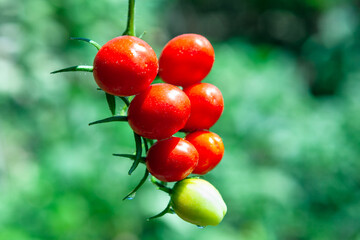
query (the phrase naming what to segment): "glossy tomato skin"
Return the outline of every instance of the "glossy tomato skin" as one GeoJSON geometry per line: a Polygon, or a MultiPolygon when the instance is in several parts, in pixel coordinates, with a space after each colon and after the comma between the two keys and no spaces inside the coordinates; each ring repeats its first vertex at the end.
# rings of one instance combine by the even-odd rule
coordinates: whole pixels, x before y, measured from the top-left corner
{"type": "Polygon", "coordinates": [[[190,115],[191,108],[189,99],[185,93],[176,86],[164,83],[161,83],[152,85],[145,91],[135,96],[130,105],[128,111],[128,122],[131,128],[138,134],[146,138],[153,139],[163,139],[168,138],[180,130],[184,126],[190,115]]]}
{"type": "Polygon", "coordinates": [[[199,130],[201,131],[196,131],[189,134],[184,138],[195,146],[199,154],[199,161],[197,166],[192,173],[203,175],[207,173],[213,169],[218,165],[222,158],[224,154],[224,145],[222,140],[220,136],[215,133],[205,130],[199,130]]]}
{"type": "Polygon", "coordinates": [[[187,141],[181,138],[176,137],[172,137],[167,139],[156,142],[149,150],[146,159],[146,166],[150,173],[158,179],[162,181],[168,182],[179,181],[187,177],[191,173],[198,163],[199,156],[197,151],[193,145],[187,141]]]}
{"type": "Polygon", "coordinates": [[[110,94],[120,96],[129,96],[137,94],[145,90],[155,78],[158,72],[158,62],[157,57],[153,49],[145,41],[133,36],[119,36],[109,41],[104,45],[100,49],[95,57],[93,65],[94,65],[93,74],[96,82],[101,89],[110,94]]]}
{"type": "Polygon", "coordinates": [[[191,103],[191,112],[190,117],[182,131],[188,132],[198,130],[204,129],[208,129],[214,125],[220,117],[223,111],[224,107],[224,101],[220,90],[215,86],[211,84],[207,83],[199,83],[184,88],[183,90],[189,98],[191,103]]]}
{"type": "Polygon", "coordinates": [[[208,75],[213,65],[215,58],[214,50],[210,42],[203,36],[196,34],[183,34],[171,39],[165,46],[159,59],[159,75],[165,82],[180,86],[185,86],[200,82],[208,75]]]}

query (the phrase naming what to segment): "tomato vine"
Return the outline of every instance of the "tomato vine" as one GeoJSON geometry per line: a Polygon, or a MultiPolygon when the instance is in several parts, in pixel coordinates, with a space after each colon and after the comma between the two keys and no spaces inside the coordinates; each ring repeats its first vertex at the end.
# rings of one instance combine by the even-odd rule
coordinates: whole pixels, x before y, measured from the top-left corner
{"type": "Polygon", "coordinates": [[[149,219],[160,217],[168,213],[176,213],[184,220],[201,226],[216,225],[221,222],[226,212],[226,206],[217,190],[208,182],[190,176],[191,173],[204,174],[213,169],[221,160],[224,149],[221,138],[217,135],[208,131],[201,132],[200,130],[208,129],[218,120],[223,110],[223,100],[220,90],[210,84],[198,83],[204,79],[211,69],[215,58],[214,51],[210,43],[205,37],[195,34],[183,34],[169,41],[162,51],[159,63],[154,51],[147,43],[136,36],[135,27],[135,0],[129,0],[127,24],[122,36],[112,39],[102,46],[90,39],[79,37],[70,39],[86,42],[98,49],[93,66],[85,65],[79,65],[65,68],[51,72],[51,74],[77,71],[92,72],[99,89],[105,93],[105,98],[112,116],[91,122],[88,126],[113,122],[127,122],[133,131],[135,147],[135,154],[117,153],[112,156],[127,158],[133,161],[127,174],[131,175],[141,163],[146,165],[145,172],[136,187],[126,195],[123,200],[133,199],[138,191],[150,177],[151,182],[160,190],[170,195],[170,200],[165,210],[149,219]],[[116,96],[125,104],[120,114],[116,116],[116,96]],[[175,133],[180,131],[193,132],[188,134],[186,138],[172,137],[175,133]],[[165,83],[151,84],[158,75],[165,83]],[[194,216],[192,212],[195,208],[199,209],[200,216],[194,216]],[[176,182],[173,188],[167,187],[167,182],[176,182]],[[201,170],[194,171],[198,165],[203,166],[201,170]],[[190,195],[196,197],[191,200],[187,200],[190,195]],[[204,195],[208,190],[212,195],[204,195]],[[179,73],[184,73],[179,79],[179,73]],[[200,139],[195,138],[201,135],[200,139]]]}

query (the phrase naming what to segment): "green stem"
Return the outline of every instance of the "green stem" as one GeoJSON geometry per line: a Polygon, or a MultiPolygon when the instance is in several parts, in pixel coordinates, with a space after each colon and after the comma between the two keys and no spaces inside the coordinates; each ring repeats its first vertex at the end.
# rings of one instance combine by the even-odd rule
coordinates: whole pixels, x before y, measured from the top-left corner
{"type": "Polygon", "coordinates": [[[100,50],[101,46],[102,45],[100,45],[94,41],[90,39],[78,37],[72,37],[69,39],[73,40],[76,40],[83,41],[87,42],[95,47],[99,50],[100,50]]]}
{"type": "Polygon", "coordinates": [[[125,104],[128,108],[130,104],[130,103],[127,97],[119,97],[125,104]]]}
{"type": "Polygon", "coordinates": [[[110,110],[112,115],[116,115],[115,114],[116,105],[115,96],[105,92],[106,98],[108,105],[108,106],[110,110]]]}
{"type": "Polygon", "coordinates": [[[92,125],[96,124],[109,122],[120,121],[127,121],[127,116],[114,116],[112,117],[111,117],[100,120],[89,123],[89,126],[92,125]]]}
{"type": "Polygon", "coordinates": [[[136,193],[140,187],[144,184],[149,175],[149,172],[146,168],[145,171],[143,178],[140,181],[138,185],[128,194],[122,199],[124,200],[128,199],[132,199],[134,198],[136,193]]]}
{"type": "Polygon", "coordinates": [[[142,137],[145,149],[145,151],[146,155],[149,149],[148,143],[146,138],[142,137]]]}
{"type": "Polygon", "coordinates": [[[136,145],[136,151],[135,160],[130,169],[128,173],[130,176],[135,169],[136,169],[140,162],[142,158],[141,156],[142,152],[142,149],[141,136],[137,134],[134,131],[134,137],[136,145]]]}
{"type": "Polygon", "coordinates": [[[53,74],[63,72],[79,71],[92,72],[93,72],[93,66],[83,65],[77,65],[79,66],[74,66],[58,70],[51,72],[51,74],[53,74]]]}
{"type": "Polygon", "coordinates": [[[146,33],[146,31],[144,31],[144,32],[140,34],[138,38],[142,39],[143,37],[146,33]]]}
{"type": "Polygon", "coordinates": [[[172,189],[167,187],[159,182],[154,176],[151,176],[151,182],[157,186],[159,190],[163,191],[169,194],[170,196],[172,193],[172,189]]]}
{"type": "Polygon", "coordinates": [[[158,214],[147,219],[149,222],[149,220],[153,220],[153,219],[161,217],[168,213],[173,213],[173,212],[171,208],[171,202],[170,200],[167,206],[163,211],[158,214]]]}
{"type": "MultiPolygon", "coordinates": [[[[135,161],[136,159],[136,155],[132,154],[113,154],[113,156],[124,157],[124,158],[128,158],[135,161]]],[[[143,163],[144,165],[145,161],[145,157],[141,157],[140,159],[140,163],[143,163]]]]}
{"type": "Polygon", "coordinates": [[[127,27],[123,35],[135,36],[135,25],[134,21],[135,15],[135,0],[129,0],[128,11],[127,27]]]}
{"type": "Polygon", "coordinates": [[[113,156],[124,157],[124,158],[128,158],[132,160],[135,160],[136,159],[136,155],[130,154],[113,154],[113,156]]]}

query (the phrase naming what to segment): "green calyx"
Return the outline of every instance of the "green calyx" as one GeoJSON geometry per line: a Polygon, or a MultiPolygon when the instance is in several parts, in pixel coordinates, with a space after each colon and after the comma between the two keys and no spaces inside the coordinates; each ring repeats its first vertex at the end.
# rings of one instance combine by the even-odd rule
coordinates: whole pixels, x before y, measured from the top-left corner
{"type": "Polygon", "coordinates": [[[51,74],[53,74],[63,72],[81,71],[86,72],[93,72],[93,66],[83,65],[77,65],[79,66],[74,66],[58,70],[51,72],[51,74]]]}
{"type": "Polygon", "coordinates": [[[92,45],[96,48],[98,49],[96,50],[100,50],[101,46],[101,45],[94,41],[90,39],[79,37],[72,37],[69,39],[73,40],[77,40],[86,42],[92,45]]]}
{"type": "Polygon", "coordinates": [[[127,121],[127,116],[113,116],[111,117],[110,117],[100,120],[89,123],[89,126],[102,123],[114,122],[118,121],[125,122],[127,121]]]}

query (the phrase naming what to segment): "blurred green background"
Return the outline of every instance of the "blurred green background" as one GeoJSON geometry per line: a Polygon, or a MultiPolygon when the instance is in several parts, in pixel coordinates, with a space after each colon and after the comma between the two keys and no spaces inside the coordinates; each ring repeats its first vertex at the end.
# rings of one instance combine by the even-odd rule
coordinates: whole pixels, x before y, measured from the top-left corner
{"type": "Polygon", "coordinates": [[[132,153],[134,149],[131,129],[124,123],[112,123],[87,127],[89,122],[110,116],[103,92],[97,91],[91,73],[69,73],[50,75],[53,70],[79,64],[91,64],[96,52],[95,48],[82,42],[70,41],[68,37],[86,37],[103,44],[124,31],[127,13],[127,1],[41,0],[0,0],[0,236],[0,240],[71,239],[133,240],[190,239],[225,240],[240,239],[249,240],[282,239],[295,240],[360,239],[360,1],[320,0],[244,0],[240,1],[194,0],[173,1],[157,0],[137,0],[136,18],[137,34],[147,31],[144,40],[151,44],[158,55],[167,41],[176,35],[189,32],[203,34],[214,44],[216,59],[213,69],[205,81],[217,85],[225,97],[225,110],[219,122],[211,129],[223,138],[226,152],[221,164],[204,178],[218,188],[227,204],[228,212],[220,226],[200,229],[171,214],[148,223],[145,219],[160,212],[168,203],[168,196],[147,182],[132,201],[121,200],[137,183],[143,172],[143,165],[131,177],[126,174],[132,162],[114,157],[111,153],[132,153]]]}

